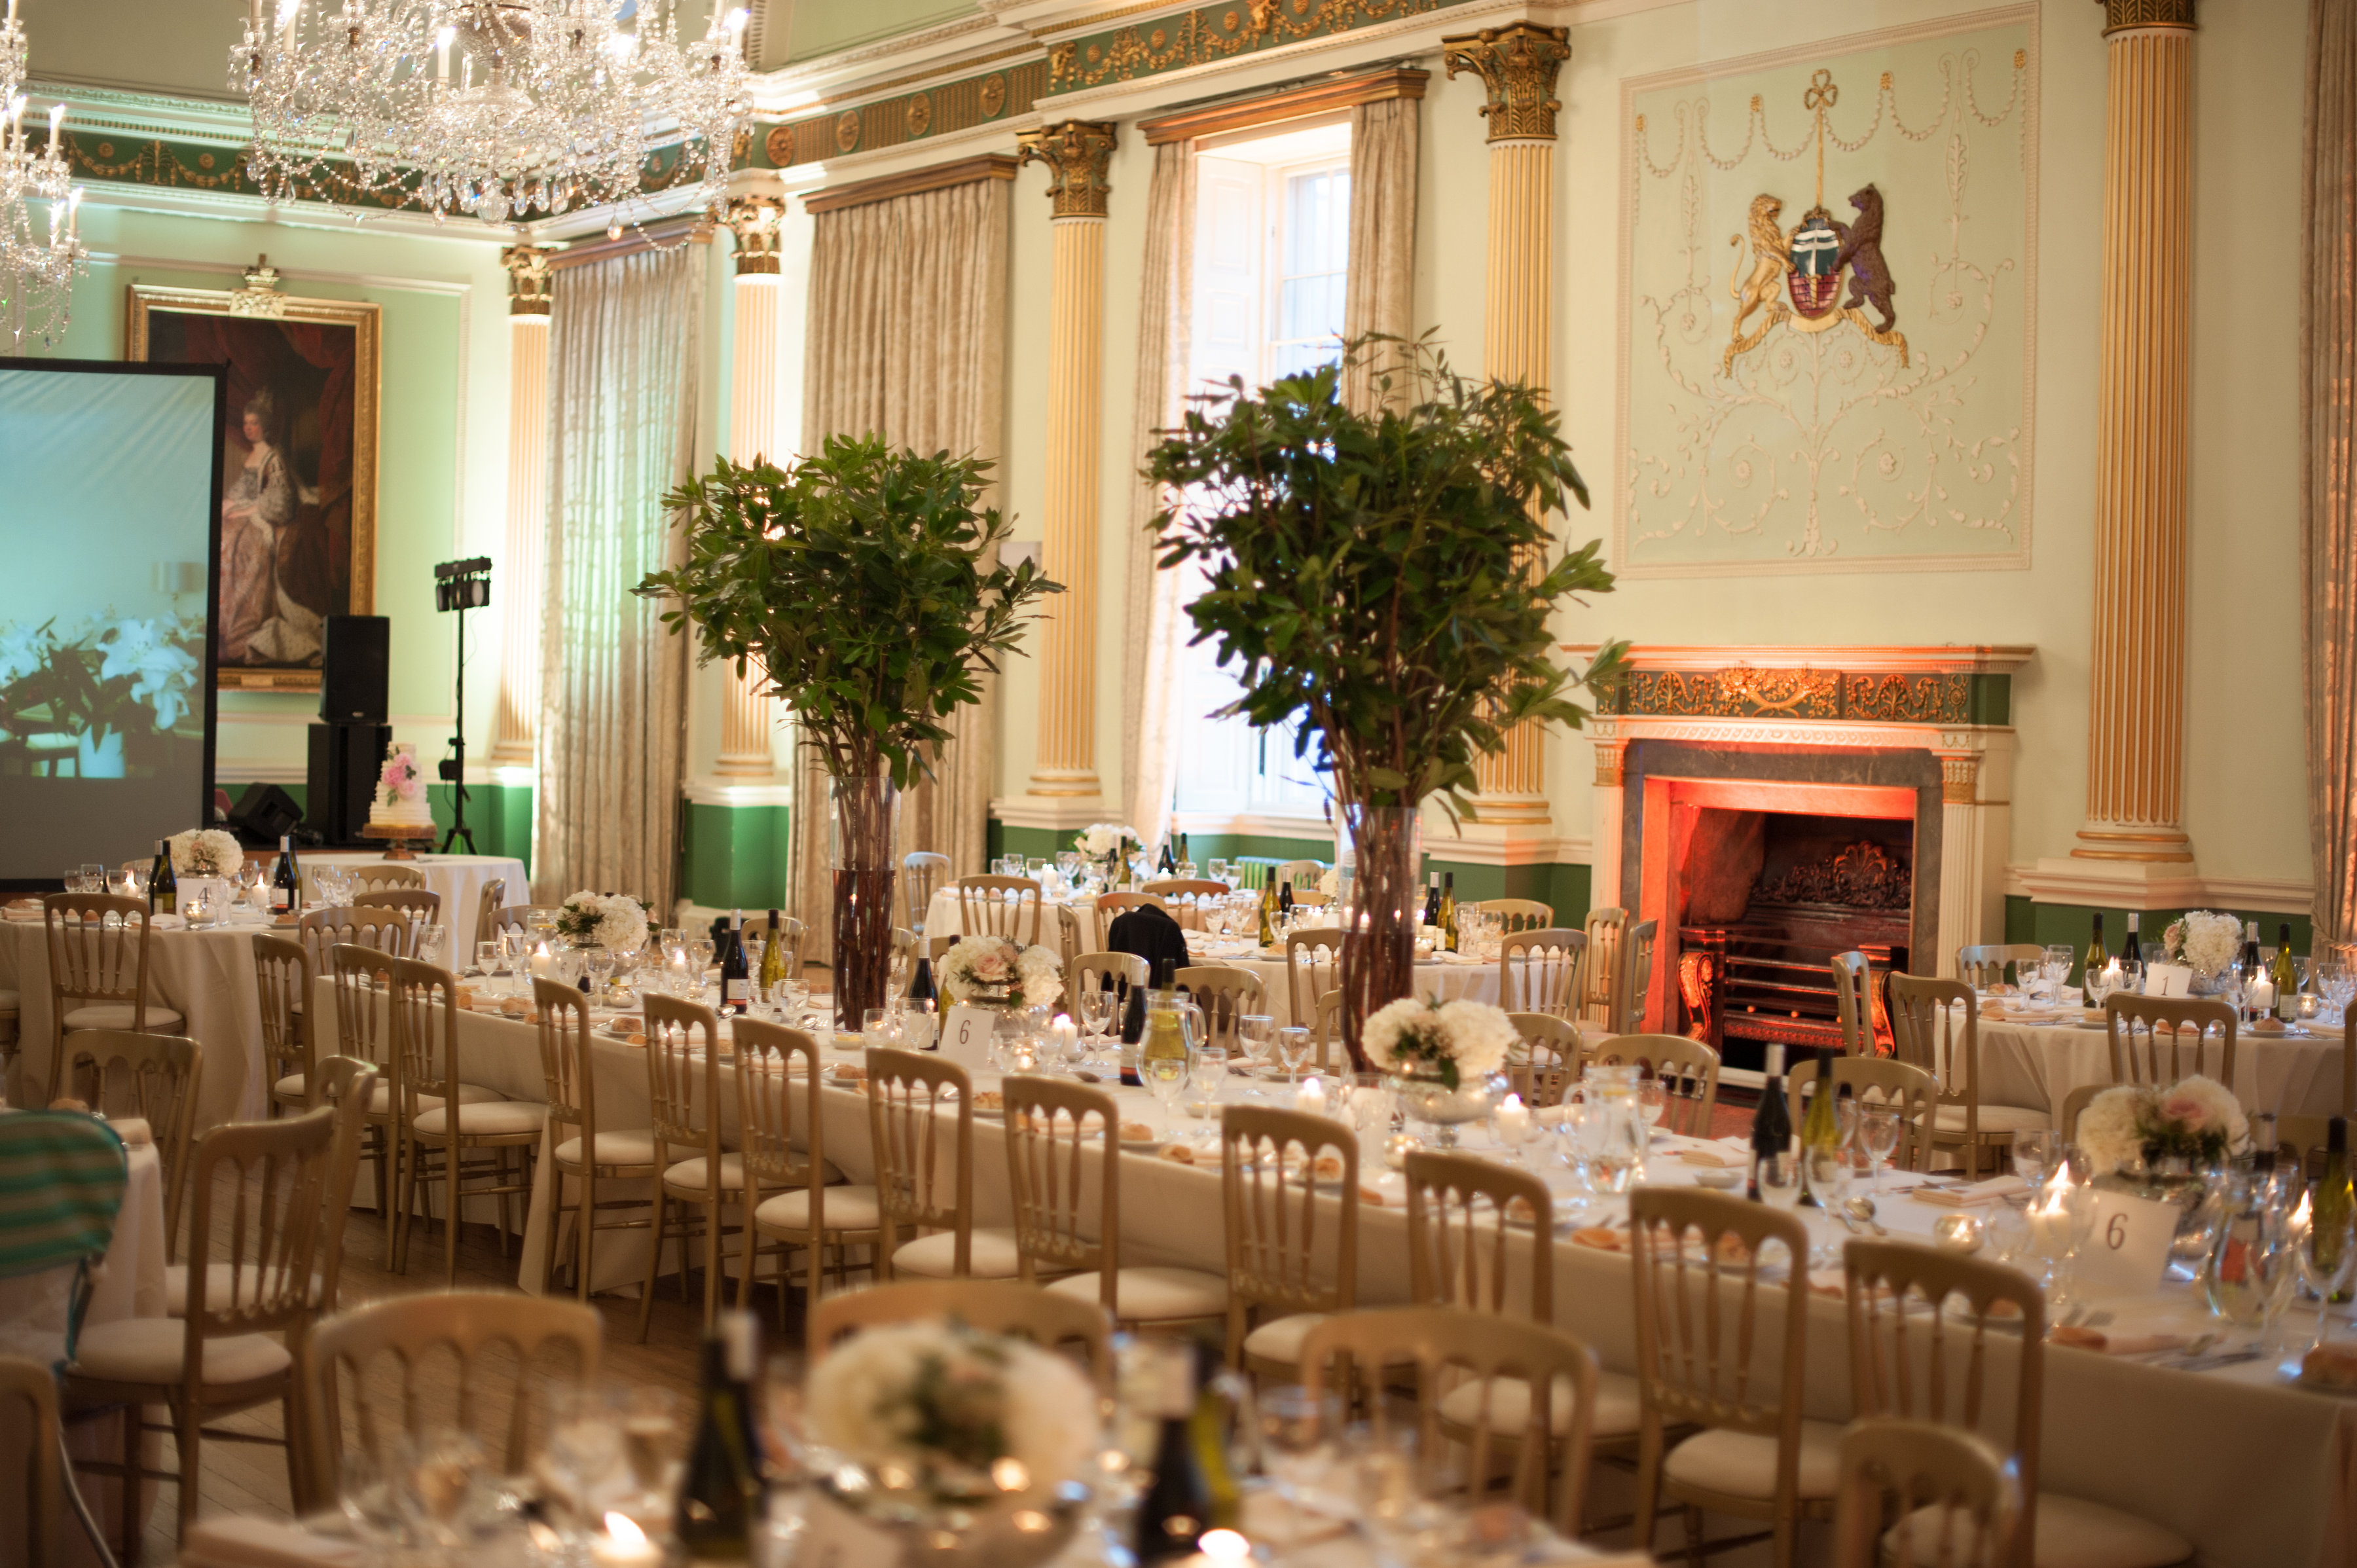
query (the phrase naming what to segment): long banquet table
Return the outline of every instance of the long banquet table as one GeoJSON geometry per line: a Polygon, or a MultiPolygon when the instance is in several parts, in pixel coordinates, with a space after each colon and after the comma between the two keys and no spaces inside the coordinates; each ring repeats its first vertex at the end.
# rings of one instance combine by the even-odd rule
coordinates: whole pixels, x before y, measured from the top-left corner
{"type": "MultiPolygon", "coordinates": [[[[2237,1568],[2357,1561],[2357,1404],[2296,1388],[2264,1360],[2197,1374],[2061,1348],[2047,1354],[2042,1479],[2047,1488],[2091,1498],[2166,1524],[2198,1542],[2202,1563],[2237,1568]]],[[[1187,1166],[1153,1155],[1125,1155],[1123,1261],[1226,1272],[1217,1163],[1187,1166]]],[[[1608,1369],[1633,1371],[1633,1315],[1627,1258],[1558,1239],[1552,1258],[1556,1325],[1589,1341],[1608,1369]]],[[[464,1077],[516,1097],[541,1098],[537,1030],[528,1024],[468,1012],[458,1026],[464,1077]]],[[[1407,1299],[1405,1220],[1398,1176],[1371,1181],[1384,1201],[1361,1213],[1358,1300],[1368,1306],[1407,1299]]],[[[1846,1314],[1839,1299],[1813,1294],[1807,1305],[1808,1414],[1837,1423],[1851,1415],[1846,1314]]],[[[602,1129],[649,1125],[646,1051],[600,1033],[591,1047],[602,1129]]],[[[855,1182],[873,1179],[864,1092],[828,1086],[819,1095],[823,1153],[855,1182]]],[[[1006,1225],[1011,1215],[1003,1125],[982,1116],[974,1124],[976,1223],[1006,1225]]],[[[601,1234],[595,1287],[605,1290],[645,1277],[645,1233],[601,1234]]],[[[552,1231],[546,1164],[536,1182],[519,1283],[540,1290],[552,1231]]],[[[2126,1323],[2148,1318],[2207,1324],[2187,1287],[2174,1286],[2149,1299],[2114,1305],[2126,1323]]],[[[1926,1237],[1942,1208],[1886,1194],[1880,1218],[1899,1235],[1926,1237]]],[[[1117,1090],[1124,1117],[1161,1125],[1160,1112],[1144,1090],[1117,1090]]],[[[1695,1167],[1659,1154],[1648,1164],[1648,1181],[1690,1183],[1695,1167]]],[[[723,1087],[723,1143],[736,1144],[733,1088],[723,1087]]],[[[1831,1245],[1846,1239],[1828,1219],[1809,1219],[1818,1240],[1831,1245]]],[[[1992,1387],[2008,1387],[2005,1345],[1993,1351],[1992,1387]]],[[[1553,1165],[1542,1171],[1559,1194],[1573,1187],[1569,1171],[1553,1165]]],[[[1609,1220],[1625,1200],[1603,1198],[1586,1219],[1609,1220]]],[[[1773,1311],[1761,1322],[1759,1343],[1774,1345],[1773,1311]]],[[[619,1183],[605,1197],[633,1196],[619,1183]]]]}
{"type": "MultiPolygon", "coordinates": [[[[426,888],[440,895],[443,921],[450,930],[448,951],[460,968],[472,952],[478,906],[484,885],[495,877],[503,882],[502,906],[531,902],[527,873],[520,858],[492,855],[420,854],[406,863],[424,874],[426,888]]],[[[307,897],[316,899],[312,880],[320,867],[329,865],[345,867],[382,864],[387,857],[376,851],[313,851],[300,856],[307,897]]]]}
{"type": "MultiPolygon", "coordinates": [[[[2083,1085],[2108,1085],[2112,1080],[2107,1036],[2101,1024],[2027,1025],[1983,1017],[1979,1026],[1983,1102],[2044,1109],[2058,1116],[2068,1092],[2083,1085]]],[[[2330,1116],[2344,1113],[2342,1072],[2346,1047],[2341,1028],[2315,1025],[2306,1036],[2276,1036],[2243,1032],[2237,1037],[2233,1090],[2246,1109],[2330,1116]]]]}

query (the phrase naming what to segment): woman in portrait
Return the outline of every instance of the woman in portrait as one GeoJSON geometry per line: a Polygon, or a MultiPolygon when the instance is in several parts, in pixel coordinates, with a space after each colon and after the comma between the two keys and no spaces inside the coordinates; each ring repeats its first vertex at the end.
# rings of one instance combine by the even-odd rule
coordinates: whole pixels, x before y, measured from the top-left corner
{"type": "Polygon", "coordinates": [[[242,412],[242,436],[247,453],[222,501],[222,662],[249,665],[316,663],[321,646],[323,618],[305,573],[291,569],[307,555],[300,532],[303,495],[287,456],[284,421],[273,392],[265,386],[249,399],[242,412]]]}

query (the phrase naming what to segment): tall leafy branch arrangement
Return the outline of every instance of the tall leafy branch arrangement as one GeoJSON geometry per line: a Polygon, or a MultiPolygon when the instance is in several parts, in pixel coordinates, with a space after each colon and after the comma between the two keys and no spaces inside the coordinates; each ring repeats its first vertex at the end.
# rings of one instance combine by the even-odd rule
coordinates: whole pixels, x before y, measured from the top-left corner
{"type": "Polygon", "coordinates": [[[663,498],[686,528],[686,560],[674,569],[649,574],[634,591],[671,602],[662,619],[674,632],[697,631],[701,660],[758,669],[775,696],[789,703],[835,784],[834,967],[838,1012],[856,1024],[866,1007],[880,1004],[889,958],[892,877],[891,811],[895,795],[931,771],[931,748],[948,739],[956,708],[981,701],[981,677],[1017,647],[1028,614],[1043,596],[1062,591],[1028,560],[1009,564],[996,557],[1013,528],[998,510],[982,506],[990,463],[896,447],[876,435],[826,437],[821,451],[788,467],[726,461],[663,498]]]}
{"type": "Polygon", "coordinates": [[[1150,452],[1146,472],[1177,499],[1154,520],[1165,569],[1198,563],[1209,586],[1189,607],[1197,643],[1216,639],[1220,663],[1233,666],[1242,695],[1226,710],[1263,727],[1302,719],[1296,750],[1329,771],[1354,837],[1365,931],[1343,948],[1344,1035],[1357,1058],[1361,1024],[1375,1008],[1409,992],[1413,972],[1413,810],[1435,794],[1469,818],[1477,757],[1502,750],[1509,729],[1529,720],[1578,726],[1587,715],[1574,693],[1613,674],[1624,645],[1609,643],[1585,671],[1557,663],[1548,622],[1558,600],[1611,589],[1598,541],[1557,553],[1547,518],[1589,499],[1550,407],[1532,388],[1458,375],[1435,346],[1370,336],[1348,346],[1350,356],[1383,353],[1396,363],[1372,412],[1342,404],[1338,365],[1280,379],[1252,393],[1240,381],[1191,400],[1181,424],[1150,452]]]}

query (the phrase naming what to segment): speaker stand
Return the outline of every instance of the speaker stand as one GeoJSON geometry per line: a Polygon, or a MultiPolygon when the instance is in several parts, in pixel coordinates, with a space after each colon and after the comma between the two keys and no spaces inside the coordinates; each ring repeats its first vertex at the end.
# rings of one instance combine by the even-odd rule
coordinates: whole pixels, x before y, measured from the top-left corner
{"type": "Polygon", "coordinates": [[[468,855],[479,854],[466,820],[467,788],[464,779],[465,740],[464,728],[465,612],[462,607],[456,614],[457,651],[455,683],[456,732],[451,740],[455,757],[440,765],[445,777],[453,784],[453,822],[442,842],[440,854],[452,854],[454,845],[463,841],[468,855]]]}

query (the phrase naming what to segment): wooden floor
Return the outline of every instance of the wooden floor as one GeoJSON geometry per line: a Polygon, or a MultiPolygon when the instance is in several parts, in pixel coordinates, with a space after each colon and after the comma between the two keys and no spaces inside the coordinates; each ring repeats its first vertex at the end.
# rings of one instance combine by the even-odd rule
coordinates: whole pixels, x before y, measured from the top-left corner
{"type": "MultiPolygon", "coordinates": [[[[604,1370],[608,1379],[634,1386],[653,1384],[692,1393],[698,1378],[702,1322],[701,1275],[691,1275],[691,1302],[681,1302],[676,1276],[666,1279],[656,1298],[647,1344],[635,1343],[638,1300],[617,1293],[591,1298],[605,1322],[604,1370]]],[[[199,1516],[233,1513],[279,1519],[291,1518],[285,1450],[276,1445],[209,1441],[202,1449],[199,1516]]],[[[444,1250],[440,1230],[421,1230],[413,1241],[413,1271],[405,1277],[383,1267],[383,1225],[371,1212],[355,1208],[345,1231],[340,1301],[347,1307],[389,1296],[442,1290],[444,1250]]],[[[517,1278],[516,1241],[502,1259],[496,1231],[487,1225],[463,1227],[457,1258],[457,1289],[512,1290],[517,1278]]],[[[158,1486],[144,1543],[146,1565],[168,1564],[177,1557],[177,1489],[169,1481],[158,1486]]],[[[282,1436],[280,1411],[274,1405],[208,1424],[235,1431],[282,1436]]],[[[756,1300],[772,1345],[780,1337],[775,1291],[764,1286],[756,1300]]],[[[419,1375],[420,1394],[429,1402],[451,1390],[436,1387],[429,1368],[419,1375]]],[[[177,1473],[178,1466],[173,1441],[166,1436],[161,1468],[177,1473]]],[[[800,1343],[799,1298],[788,1321],[791,1342],[800,1343]]]]}

